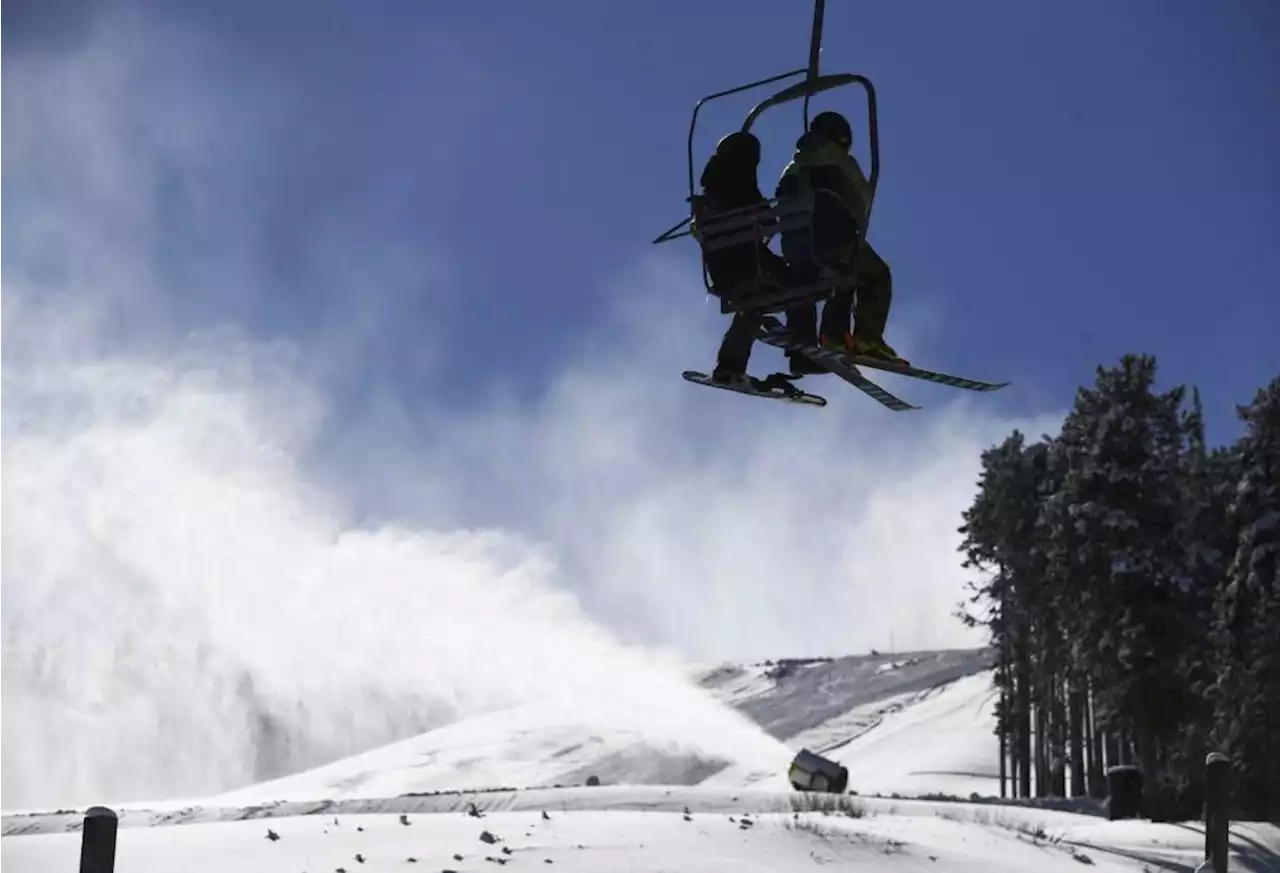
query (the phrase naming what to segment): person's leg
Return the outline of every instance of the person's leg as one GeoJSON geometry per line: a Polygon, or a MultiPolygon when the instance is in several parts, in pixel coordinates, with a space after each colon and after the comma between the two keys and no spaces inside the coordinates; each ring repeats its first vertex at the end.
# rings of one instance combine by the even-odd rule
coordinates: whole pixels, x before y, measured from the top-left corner
{"type": "Polygon", "coordinates": [[[884,340],[884,332],[892,302],[892,280],[890,268],[869,243],[864,245],[859,253],[857,267],[859,285],[856,304],[853,335],[853,352],[857,354],[893,361],[905,361],[884,340]]]}
{"type": "Polygon", "coordinates": [[[728,381],[732,379],[745,376],[753,343],[760,326],[759,317],[751,314],[735,313],[725,334],[717,354],[717,361],[713,376],[716,381],[728,381]]]}
{"type": "Polygon", "coordinates": [[[835,291],[824,305],[819,333],[821,344],[827,348],[843,349],[846,344],[846,338],[850,333],[850,319],[854,298],[852,286],[843,286],[835,291]]]}
{"type": "Polygon", "coordinates": [[[817,304],[812,301],[796,304],[787,309],[785,313],[785,326],[789,335],[800,342],[807,344],[816,344],[817,338],[817,304]]]}
{"type": "MultiPolygon", "coordinates": [[[[816,345],[818,341],[817,329],[817,305],[813,301],[793,306],[786,311],[785,327],[794,338],[807,345],[816,345]]],[[[786,351],[786,355],[791,373],[798,376],[818,374],[827,372],[826,368],[802,354],[786,351]]]]}
{"type": "Polygon", "coordinates": [[[892,301],[892,280],[889,266],[879,255],[870,243],[864,243],[859,252],[856,266],[859,286],[855,314],[855,335],[873,342],[882,340],[892,301]]]}
{"type": "Polygon", "coordinates": [[[818,259],[826,269],[849,274],[850,283],[839,286],[824,305],[817,338],[823,347],[844,350],[850,333],[850,321],[853,302],[853,270],[851,264],[859,236],[859,229],[840,200],[824,191],[818,191],[815,196],[814,223],[814,248],[818,259]]]}
{"type": "MultiPolygon", "coordinates": [[[[852,280],[854,272],[850,263],[859,233],[858,225],[838,198],[823,190],[816,190],[811,226],[782,233],[783,253],[794,271],[807,270],[817,277],[820,267],[844,268],[849,274],[850,284],[837,290],[824,304],[820,331],[815,303],[800,304],[787,310],[787,330],[801,342],[843,350],[851,347],[850,319],[853,302],[852,280]]],[[[793,374],[827,372],[825,368],[804,356],[788,353],[793,374]]]]}

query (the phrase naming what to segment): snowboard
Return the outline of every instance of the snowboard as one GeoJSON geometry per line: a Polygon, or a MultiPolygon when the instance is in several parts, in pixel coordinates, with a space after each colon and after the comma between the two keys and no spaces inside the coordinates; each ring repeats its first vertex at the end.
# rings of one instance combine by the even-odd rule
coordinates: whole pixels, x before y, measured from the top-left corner
{"type": "Polygon", "coordinates": [[[692,383],[751,396],[805,405],[821,407],[828,403],[824,397],[808,393],[795,387],[784,374],[775,374],[762,380],[752,377],[749,383],[722,384],[713,381],[710,375],[688,369],[682,373],[684,379],[692,383]]]}
{"type": "Polygon", "coordinates": [[[1007,386],[1009,382],[988,382],[925,369],[906,364],[899,364],[872,358],[853,356],[794,340],[789,336],[779,320],[772,316],[763,316],[760,341],[787,351],[795,351],[820,364],[893,411],[906,411],[920,408],[901,399],[862,374],[858,368],[862,366],[965,390],[983,392],[994,391],[1007,386]]]}

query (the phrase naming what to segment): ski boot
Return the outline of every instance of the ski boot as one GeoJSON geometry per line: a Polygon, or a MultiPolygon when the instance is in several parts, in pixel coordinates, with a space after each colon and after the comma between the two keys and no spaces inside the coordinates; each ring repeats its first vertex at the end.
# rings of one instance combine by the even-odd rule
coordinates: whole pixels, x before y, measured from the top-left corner
{"type": "Polygon", "coordinates": [[[820,335],[820,345],[825,349],[843,353],[850,356],[871,358],[890,364],[908,365],[907,361],[898,355],[882,338],[875,339],[846,331],[841,337],[827,334],[820,335]]]}

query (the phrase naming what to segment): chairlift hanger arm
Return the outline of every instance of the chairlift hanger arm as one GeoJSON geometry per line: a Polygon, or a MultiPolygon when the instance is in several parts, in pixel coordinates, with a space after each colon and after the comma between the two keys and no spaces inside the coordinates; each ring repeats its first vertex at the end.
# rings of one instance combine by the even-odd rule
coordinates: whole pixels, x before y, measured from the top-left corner
{"type": "MultiPolygon", "coordinates": [[[[687,140],[687,164],[688,202],[692,202],[696,192],[694,166],[694,141],[698,116],[701,109],[708,102],[787,79],[805,75],[809,72],[805,67],[772,76],[767,78],[708,95],[697,101],[693,110],[687,140]]],[[[690,223],[692,217],[684,219],[678,224],[664,232],[652,241],[654,245],[689,235],[689,231],[680,230],[690,223]]]]}
{"type": "MultiPolygon", "coordinates": [[[[825,0],[814,0],[814,11],[812,23],[810,44],[809,63],[807,82],[811,84],[819,78],[820,72],[820,59],[825,6],[825,0]]],[[[810,90],[806,93],[803,108],[804,125],[807,130],[810,121],[809,114],[810,97],[814,93],[810,90]]]]}
{"type": "Polygon", "coordinates": [[[873,85],[867,77],[857,74],[830,74],[816,77],[790,86],[764,100],[752,109],[740,129],[746,133],[762,113],[768,109],[782,104],[847,85],[858,84],[865,90],[867,96],[868,116],[868,132],[870,156],[870,168],[868,183],[874,195],[879,173],[879,150],[876,93],[873,85]]]}
{"type": "Polygon", "coordinates": [[[811,33],[808,76],[811,81],[817,79],[819,75],[819,66],[824,16],[825,0],[815,0],[811,33]]]}
{"type": "Polygon", "coordinates": [[[875,88],[867,77],[857,74],[828,74],[790,86],[764,100],[752,109],[742,127],[742,131],[748,131],[757,118],[769,108],[804,97],[852,84],[860,84],[867,92],[871,119],[875,118],[875,88]]]}
{"type": "Polygon", "coordinates": [[[703,105],[711,101],[793,77],[807,74],[808,70],[803,68],[783,73],[764,79],[715,93],[702,98],[696,103],[692,115],[687,141],[688,181],[688,187],[690,199],[695,195],[694,172],[694,140],[698,115],[703,105]]]}

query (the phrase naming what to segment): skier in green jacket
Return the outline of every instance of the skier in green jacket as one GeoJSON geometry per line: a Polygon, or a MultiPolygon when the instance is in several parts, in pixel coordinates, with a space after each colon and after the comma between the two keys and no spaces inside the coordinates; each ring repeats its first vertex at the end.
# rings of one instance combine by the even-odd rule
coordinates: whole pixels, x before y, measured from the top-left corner
{"type": "MultiPolygon", "coordinates": [[[[798,140],[794,156],[781,175],[774,195],[781,199],[798,194],[802,174],[815,195],[812,227],[782,233],[782,253],[794,267],[819,261],[849,275],[851,284],[837,291],[824,306],[821,329],[817,329],[816,303],[804,304],[788,312],[787,325],[801,341],[818,342],[822,347],[852,354],[905,363],[883,338],[893,293],[889,267],[868,242],[860,240],[867,226],[872,191],[851,150],[853,130],[841,114],[827,111],[812,118],[808,131],[798,140]],[[849,329],[854,285],[858,288],[853,328],[849,329]]],[[[813,372],[821,370],[806,359],[792,355],[793,372],[813,372]]]]}

